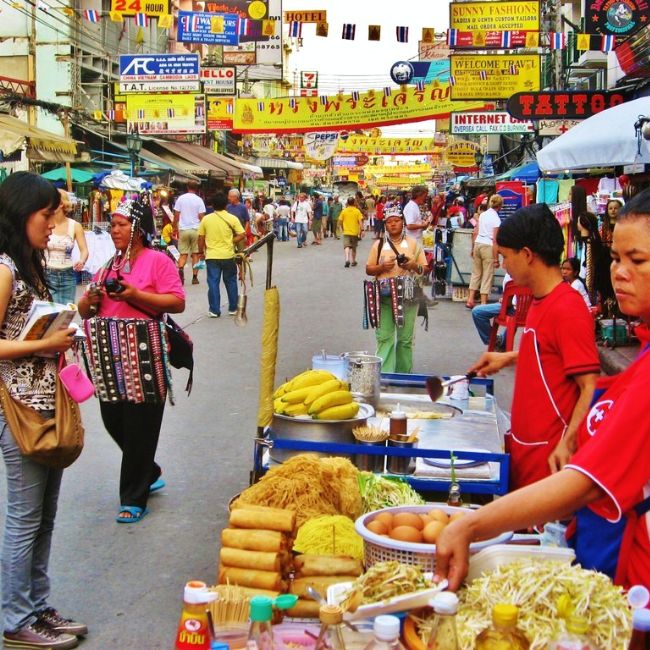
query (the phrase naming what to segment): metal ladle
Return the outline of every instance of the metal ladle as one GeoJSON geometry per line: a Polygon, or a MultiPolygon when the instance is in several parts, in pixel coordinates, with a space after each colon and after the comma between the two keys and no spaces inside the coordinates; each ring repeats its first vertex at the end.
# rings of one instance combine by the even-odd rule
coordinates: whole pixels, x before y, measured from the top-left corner
{"type": "Polygon", "coordinates": [[[443,381],[440,377],[435,376],[427,377],[425,381],[425,387],[430,398],[434,403],[440,398],[448,387],[456,383],[466,380],[470,380],[476,377],[476,372],[470,372],[466,374],[452,379],[443,381]]]}

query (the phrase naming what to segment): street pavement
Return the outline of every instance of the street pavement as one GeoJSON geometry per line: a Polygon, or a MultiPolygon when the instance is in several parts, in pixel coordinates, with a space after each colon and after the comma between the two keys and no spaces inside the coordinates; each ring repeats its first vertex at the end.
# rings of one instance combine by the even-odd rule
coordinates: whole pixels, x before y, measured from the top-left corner
{"type": "MultiPolygon", "coordinates": [[[[64,475],[51,557],[52,604],[64,614],[87,622],[90,632],[80,646],[85,650],[172,649],[182,602],[183,586],[188,579],[201,579],[212,585],[216,578],[220,530],[226,525],[229,500],[248,485],[256,424],[262,307],[266,270],[266,254],[262,249],[253,256],[254,287],[249,288],[247,327],[237,328],[223,303],[221,319],[208,319],[205,275],[202,271],[200,286],[187,285],[187,309],[177,319],[195,341],[194,387],[190,398],[183,392],[187,371],[174,370],[176,406],[167,405],[157,458],[168,486],[149,500],[150,515],[135,525],[116,524],[120,453],[102,426],[97,402],[93,399],[82,405],[87,442],[82,456],[64,475]]],[[[360,246],[358,267],[345,269],[341,240],[325,239],[322,245],[297,249],[294,241],[274,244],[273,280],[281,296],[281,319],[276,384],[310,366],[311,356],[323,350],[334,354],[351,350],[374,350],[374,332],[362,329],[362,280],[371,239],[367,236],[360,246]]],[[[483,349],[464,304],[443,300],[430,312],[429,332],[416,325],[414,372],[436,374],[462,374],[483,349]]],[[[513,374],[509,368],[495,380],[498,402],[509,410],[513,374]]],[[[4,484],[4,466],[0,466],[0,481],[4,484]]]]}

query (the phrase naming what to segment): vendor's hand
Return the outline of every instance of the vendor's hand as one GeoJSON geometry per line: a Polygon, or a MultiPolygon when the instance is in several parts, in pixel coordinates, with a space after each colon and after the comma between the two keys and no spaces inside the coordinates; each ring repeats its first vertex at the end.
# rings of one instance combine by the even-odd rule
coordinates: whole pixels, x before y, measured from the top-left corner
{"type": "Polygon", "coordinates": [[[575,439],[573,437],[565,436],[560,441],[548,458],[549,467],[552,473],[555,473],[561,470],[569,461],[576,449],[575,439]]]}
{"type": "Polygon", "coordinates": [[[409,261],[405,263],[402,267],[406,270],[414,272],[418,272],[417,271],[419,265],[417,261],[418,260],[409,260],[409,261]]]}
{"type": "Polygon", "coordinates": [[[89,287],[84,296],[89,306],[94,306],[98,307],[102,300],[105,292],[103,288],[94,284],[89,287]]]}
{"type": "Polygon", "coordinates": [[[458,590],[467,574],[469,566],[469,546],[471,539],[469,526],[464,518],[472,516],[468,513],[463,517],[447,525],[441,532],[436,541],[436,566],[433,580],[435,584],[445,579],[449,582],[449,590],[454,591],[458,590]]]}
{"type": "Polygon", "coordinates": [[[383,262],[379,265],[382,273],[389,272],[396,266],[396,264],[395,260],[388,260],[383,262]]]}
{"type": "Polygon", "coordinates": [[[49,352],[61,353],[67,351],[72,345],[74,341],[74,335],[76,331],[76,328],[69,327],[71,328],[63,328],[54,332],[43,339],[43,343],[46,345],[45,350],[49,352]]]}
{"type": "Polygon", "coordinates": [[[124,288],[122,291],[113,293],[107,291],[107,295],[113,300],[119,302],[129,302],[136,299],[139,293],[139,289],[127,283],[120,279],[120,283],[124,288]]]}
{"type": "Polygon", "coordinates": [[[468,372],[475,372],[480,377],[485,377],[496,373],[505,367],[512,364],[517,359],[517,352],[506,352],[502,353],[496,352],[485,352],[474,365],[470,368],[468,372]]]}

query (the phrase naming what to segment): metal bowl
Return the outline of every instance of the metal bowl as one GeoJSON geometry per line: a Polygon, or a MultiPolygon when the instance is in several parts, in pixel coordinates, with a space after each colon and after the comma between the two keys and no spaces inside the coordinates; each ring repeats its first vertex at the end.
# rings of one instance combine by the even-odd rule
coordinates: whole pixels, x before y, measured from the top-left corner
{"type": "MultiPolygon", "coordinates": [[[[314,420],[305,416],[294,417],[278,414],[273,415],[270,438],[274,440],[294,440],[340,444],[355,444],[356,441],[352,433],[353,428],[366,424],[367,419],[375,414],[374,408],[370,405],[361,402],[359,411],[356,417],[348,420],[314,420]]],[[[296,450],[278,449],[271,447],[270,452],[271,459],[277,462],[281,462],[304,452],[296,450]]],[[[331,456],[331,453],[321,452],[308,452],[321,457],[331,456]]],[[[352,459],[351,455],[340,455],[352,459]]]]}

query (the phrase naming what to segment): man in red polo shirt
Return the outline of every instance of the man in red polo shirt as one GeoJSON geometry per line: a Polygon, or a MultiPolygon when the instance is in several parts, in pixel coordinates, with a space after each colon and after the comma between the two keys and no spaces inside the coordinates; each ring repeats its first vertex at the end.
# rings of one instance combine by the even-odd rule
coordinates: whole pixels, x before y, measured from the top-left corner
{"type": "Polygon", "coordinates": [[[600,368],[599,359],[595,343],[593,318],[579,294],[561,279],[560,262],[565,243],[560,225],[545,204],[535,204],[519,210],[503,223],[497,235],[498,250],[503,259],[503,266],[517,284],[530,288],[534,296],[521,338],[519,351],[501,353],[485,352],[472,369],[482,376],[493,374],[505,366],[517,364],[512,409],[511,429],[506,439],[506,447],[511,456],[510,489],[514,490],[539,480],[562,468],[575,450],[577,429],[588,410],[600,368]]]}

